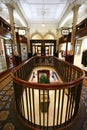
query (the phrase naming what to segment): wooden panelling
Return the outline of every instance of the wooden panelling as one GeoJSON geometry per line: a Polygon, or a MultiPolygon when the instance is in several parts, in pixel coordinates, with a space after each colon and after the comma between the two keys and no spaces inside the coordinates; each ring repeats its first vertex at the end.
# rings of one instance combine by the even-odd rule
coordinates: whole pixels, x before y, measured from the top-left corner
{"type": "Polygon", "coordinates": [[[87,36],[87,18],[85,19],[76,26],[76,37],[79,38],[86,36],[87,36]]]}

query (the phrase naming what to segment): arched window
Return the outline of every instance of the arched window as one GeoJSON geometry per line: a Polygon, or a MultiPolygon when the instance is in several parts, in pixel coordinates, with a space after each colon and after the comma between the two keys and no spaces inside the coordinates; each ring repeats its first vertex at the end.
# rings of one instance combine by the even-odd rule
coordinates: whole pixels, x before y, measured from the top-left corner
{"type": "Polygon", "coordinates": [[[32,39],[42,39],[42,37],[38,34],[34,34],[32,37],[32,39]]]}
{"type": "Polygon", "coordinates": [[[45,35],[44,39],[55,39],[53,35],[52,34],[49,34],[45,35]]]}

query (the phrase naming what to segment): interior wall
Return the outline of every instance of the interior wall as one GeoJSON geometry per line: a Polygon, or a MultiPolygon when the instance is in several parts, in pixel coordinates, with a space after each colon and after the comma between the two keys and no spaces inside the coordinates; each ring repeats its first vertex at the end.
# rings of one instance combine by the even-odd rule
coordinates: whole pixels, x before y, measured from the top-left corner
{"type": "Polygon", "coordinates": [[[43,38],[39,35],[37,34],[33,36],[32,39],[41,39],[43,38]]]}
{"type": "Polygon", "coordinates": [[[43,39],[56,39],[56,38],[55,34],[50,31],[48,32],[47,32],[43,35],[40,33],[39,32],[35,32],[31,35],[31,39],[40,39],[38,40],[43,39]]]}
{"type": "Polygon", "coordinates": [[[75,53],[74,61],[74,65],[75,65],[81,68],[83,68],[85,67],[81,64],[82,60],[82,55],[83,51],[87,49],[87,37],[80,39],[77,40],[77,43],[80,41],[81,46],[79,47],[81,47],[79,55],[78,52],[76,55],[75,53]]]}

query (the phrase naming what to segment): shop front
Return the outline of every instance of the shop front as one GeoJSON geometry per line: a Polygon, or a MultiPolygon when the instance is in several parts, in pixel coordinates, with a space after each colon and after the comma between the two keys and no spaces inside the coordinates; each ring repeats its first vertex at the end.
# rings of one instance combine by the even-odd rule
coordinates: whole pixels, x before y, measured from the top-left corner
{"type": "Polygon", "coordinates": [[[0,17],[0,73],[4,71],[13,67],[14,67],[14,63],[13,48],[13,43],[11,33],[11,28],[10,24],[8,24],[5,20],[0,17]]]}

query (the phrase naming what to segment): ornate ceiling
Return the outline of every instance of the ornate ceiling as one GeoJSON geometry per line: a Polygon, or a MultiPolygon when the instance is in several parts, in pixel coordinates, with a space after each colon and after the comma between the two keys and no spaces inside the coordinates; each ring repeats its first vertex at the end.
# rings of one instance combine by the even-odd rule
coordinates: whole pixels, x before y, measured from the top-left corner
{"type": "Polygon", "coordinates": [[[72,9],[77,3],[80,7],[79,8],[78,21],[76,22],[79,22],[85,18],[87,17],[87,0],[0,0],[0,16],[2,17],[9,22],[9,17],[8,10],[6,4],[9,3],[14,6],[14,16],[15,26],[20,27],[28,27],[32,29],[34,29],[33,28],[37,30],[40,29],[41,31],[41,24],[44,23],[46,27],[45,29],[49,29],[47,30],[53,29],[57,29],[59,27],[70,26],[71,28],[72,24],[73,15],[72,10],[72,9]]]}

